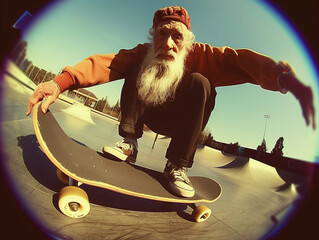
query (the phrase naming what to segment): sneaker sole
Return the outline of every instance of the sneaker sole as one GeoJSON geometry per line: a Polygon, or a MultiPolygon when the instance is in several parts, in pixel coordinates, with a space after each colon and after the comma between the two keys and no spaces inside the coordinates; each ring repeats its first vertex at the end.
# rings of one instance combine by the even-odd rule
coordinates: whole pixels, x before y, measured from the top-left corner
{"type": "Polygon", "coordinates": [[[111,155],[114,157],[115,157],[120,160],[123,161],[127,160],[128,156],[124,154],[116,149],[111,147],[104,147],[103,149],[103,153],[111,155]]]}
{"type": "Polygon", "coordinates": [[[181,186],[177,186],[177,185],[171,182],[169,182],[169,187],[172,193],[173,193],[181,197],[191,198],[192,197],[195,195],[195,191],[194,189],[190,189],[182,188],[181,186]]]}

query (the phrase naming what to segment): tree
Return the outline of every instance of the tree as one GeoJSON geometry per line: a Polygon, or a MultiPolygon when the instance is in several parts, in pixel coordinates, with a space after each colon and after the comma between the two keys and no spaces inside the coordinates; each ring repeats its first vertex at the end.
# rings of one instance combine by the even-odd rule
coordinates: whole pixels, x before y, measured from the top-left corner
{"type": "Polygon", "coordinates": [[[262,145],[258,145],[257,150],[258,153],[263,152],[267,152],[267,148],[265,139],[264,138],[261,144],[262,145]]]}
{"type": "Polygon", "coordinates": [[[107,100],[107,96],[104,98],[103,98],[97,102],[96,106],[96,110],[103,112],[105,109],[110,109],[110,106],[107,100]]]}
{"type": "Polygon", "coordinates": [[[199,138],[198,143],[202,145],[207,145],[207,143],[213,139],[213,138],[210,132],[207,132],[209,131],[205,129],[200,135],[199,138]]]}
{"type": "Polygon", "coordinates": [[[273,154],[278,156],[282,156],[284,155],[283,150],[284,146],[283,145],[284,138],[282,137],[280,137],[277,141],[272,151],[270,152],[273,154]]]}
{"type": "Polygon", "coordinates": [[[119,117],[120,111],[121,111],[119,99],[116,103],[111,109],[108,114],[115,117],[119,117]]]}
{"type": "Polygon", "coordinates": [[[120,112],[121,111],[120,104],[119,99],[113,107],[113,111],[116,112],[120,112]]]}

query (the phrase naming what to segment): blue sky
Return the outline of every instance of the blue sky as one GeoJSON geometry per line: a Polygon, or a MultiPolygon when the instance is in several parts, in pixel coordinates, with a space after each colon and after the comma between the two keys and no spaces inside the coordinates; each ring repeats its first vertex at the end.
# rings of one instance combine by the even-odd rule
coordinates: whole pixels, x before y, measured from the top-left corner
{"type": "MultiPolygon", "coordinates": [[[[37,66],[56,73],[65,66],[75,64],[89,55],[96,54],[117,52],[121,49],[134,47],[139,43],[147,42],[148,29],[152,26],[153,15],[156,10],[165,6],[178,5],[185,7],[190,14],[192,29],[196,37],[196,41],[207,43],[217,47],[228,46],[235,48],[248,48],[272,57],[275,61],[286,60],[294,67],[300,79],[306,84],[312,86],[316,93],[316,103],[318,90],[317,83],[318,79],[306,50],[293,30],[279,14],[261,1],[243,0],[239,1],[231,0],[220,1],[216,0],[182,0],[178,1],[156,0],[98,0],[94,1],[86,0],[60,1],[47,7],[36,19],[24,38],[28,41],[28,49],[27,56],[37,66]]],[[[237,86],[217,88],[218,96],[216,106],[207,127],[217,141],[236,142],[243,146],[254,148],[262,141],[265,123],[264,114],[270,115],[267,126],[266,141],[270,151],[279,137],[284,136],[284,155],[311,161],[318,154],[317,146],[318,133],[305,126],[298,103],[290,93],[285,95],[274,92],[266,91],[257,86],[245,84],[237,86]]],[[[123,80],[113,82],[88,89],[101,98],[107,96],[110,103],[114,105],[119,98],[123,80]]]]}

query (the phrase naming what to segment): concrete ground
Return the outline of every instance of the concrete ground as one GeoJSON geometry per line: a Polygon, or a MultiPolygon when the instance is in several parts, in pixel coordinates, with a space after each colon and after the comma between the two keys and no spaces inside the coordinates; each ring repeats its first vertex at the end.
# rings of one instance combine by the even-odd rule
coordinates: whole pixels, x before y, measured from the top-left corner
{"type": "MultiPolygon", "coordinates": [[[[205,147],[199,148],[196,154],[194,167],[189,170],[189,176],[197,175],[209,177],[219,182],[223,190],[221,197],[216,202],[206,205],[212,209],[212,216],[203,223],[195,223],[191,217],[191,209],[184,204],[163,203],[126,196],[103,189],[87,186],[81,186],[89,195],[91,206],[91,211],[86,217],[79,219],[71,219],[60,212],[57,205],[58,192],[63,187],[56,177],[56,169],[41,150],[35,136],[32,124],[32,118],[25,116],[26,105],[32,90],[20,83],[13,77],[1,70],[2,86],[2,108],[1,119],[3,159],[2,163],[3,173],[8,184],[20,206],[38,227],[48,235],[57,239],[216,239],[259,239],[265,237],[275,229],[298,208],[301,198],[296,190],[296,185],[287,183],[280,177],[275,169],[252,159],[248,159],[225,155],[218,151],[205,147]]],[[[79,142],[93,149],[100,151],[104,145],[112,145],[120,139],[117,133],[117,121],[92,112],[90,120],[79,119],[77,114],[70,110],[72,105],[64,101],[59,100],[50,108],[62,127],[69,136],[79,142]]],[[[139,154],[137,164],[161,171],[165,164],[165,153],[170,140],[161,135],[155,145],[155,149],[151,149],[155,136],[154,132],[146,132],[139,142],[139,154]]]]}

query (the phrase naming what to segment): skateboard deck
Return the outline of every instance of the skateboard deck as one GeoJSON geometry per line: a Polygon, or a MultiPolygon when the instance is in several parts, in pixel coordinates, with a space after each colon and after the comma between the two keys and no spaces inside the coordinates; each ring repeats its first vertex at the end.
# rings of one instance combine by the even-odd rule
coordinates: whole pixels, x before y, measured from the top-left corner
{"type": "Polygon", "coordinates": [[[77,182],[106,189],[131,196],[159,201],[180,203],[184,203],[189,205],[195,209],[193,215],[202,215],[199,220],[194,216],[196,221],[200,222],[206,220],[210,214],[210,210],[203,206],[195,207],[196,203],[203,202],[210,203],[218,199],[221,194],[221,186],[215,181],[209,178],[201,177],[189,177],[195,189],[196,193],[194,197],[190,198],[181,198],[170,193],[167,187],[167,181],[161,172],[129,164],[125,162],[109,159],[101,153],[80,144],[71,139],[62,129],[49,109],[45,115],[41,110],[41,103],[34,105],[33,116],[33,125],[36,136],[43,151],[49,159],[57,168],[58,176],[63,176],[70,180],[69,186],[62,189],[59,196],[59,207],[62,212],[68,216],[76,218],[82,217],[89,213],[89,204],[88,197],[85,192],[73,182],[77,182]]]}

